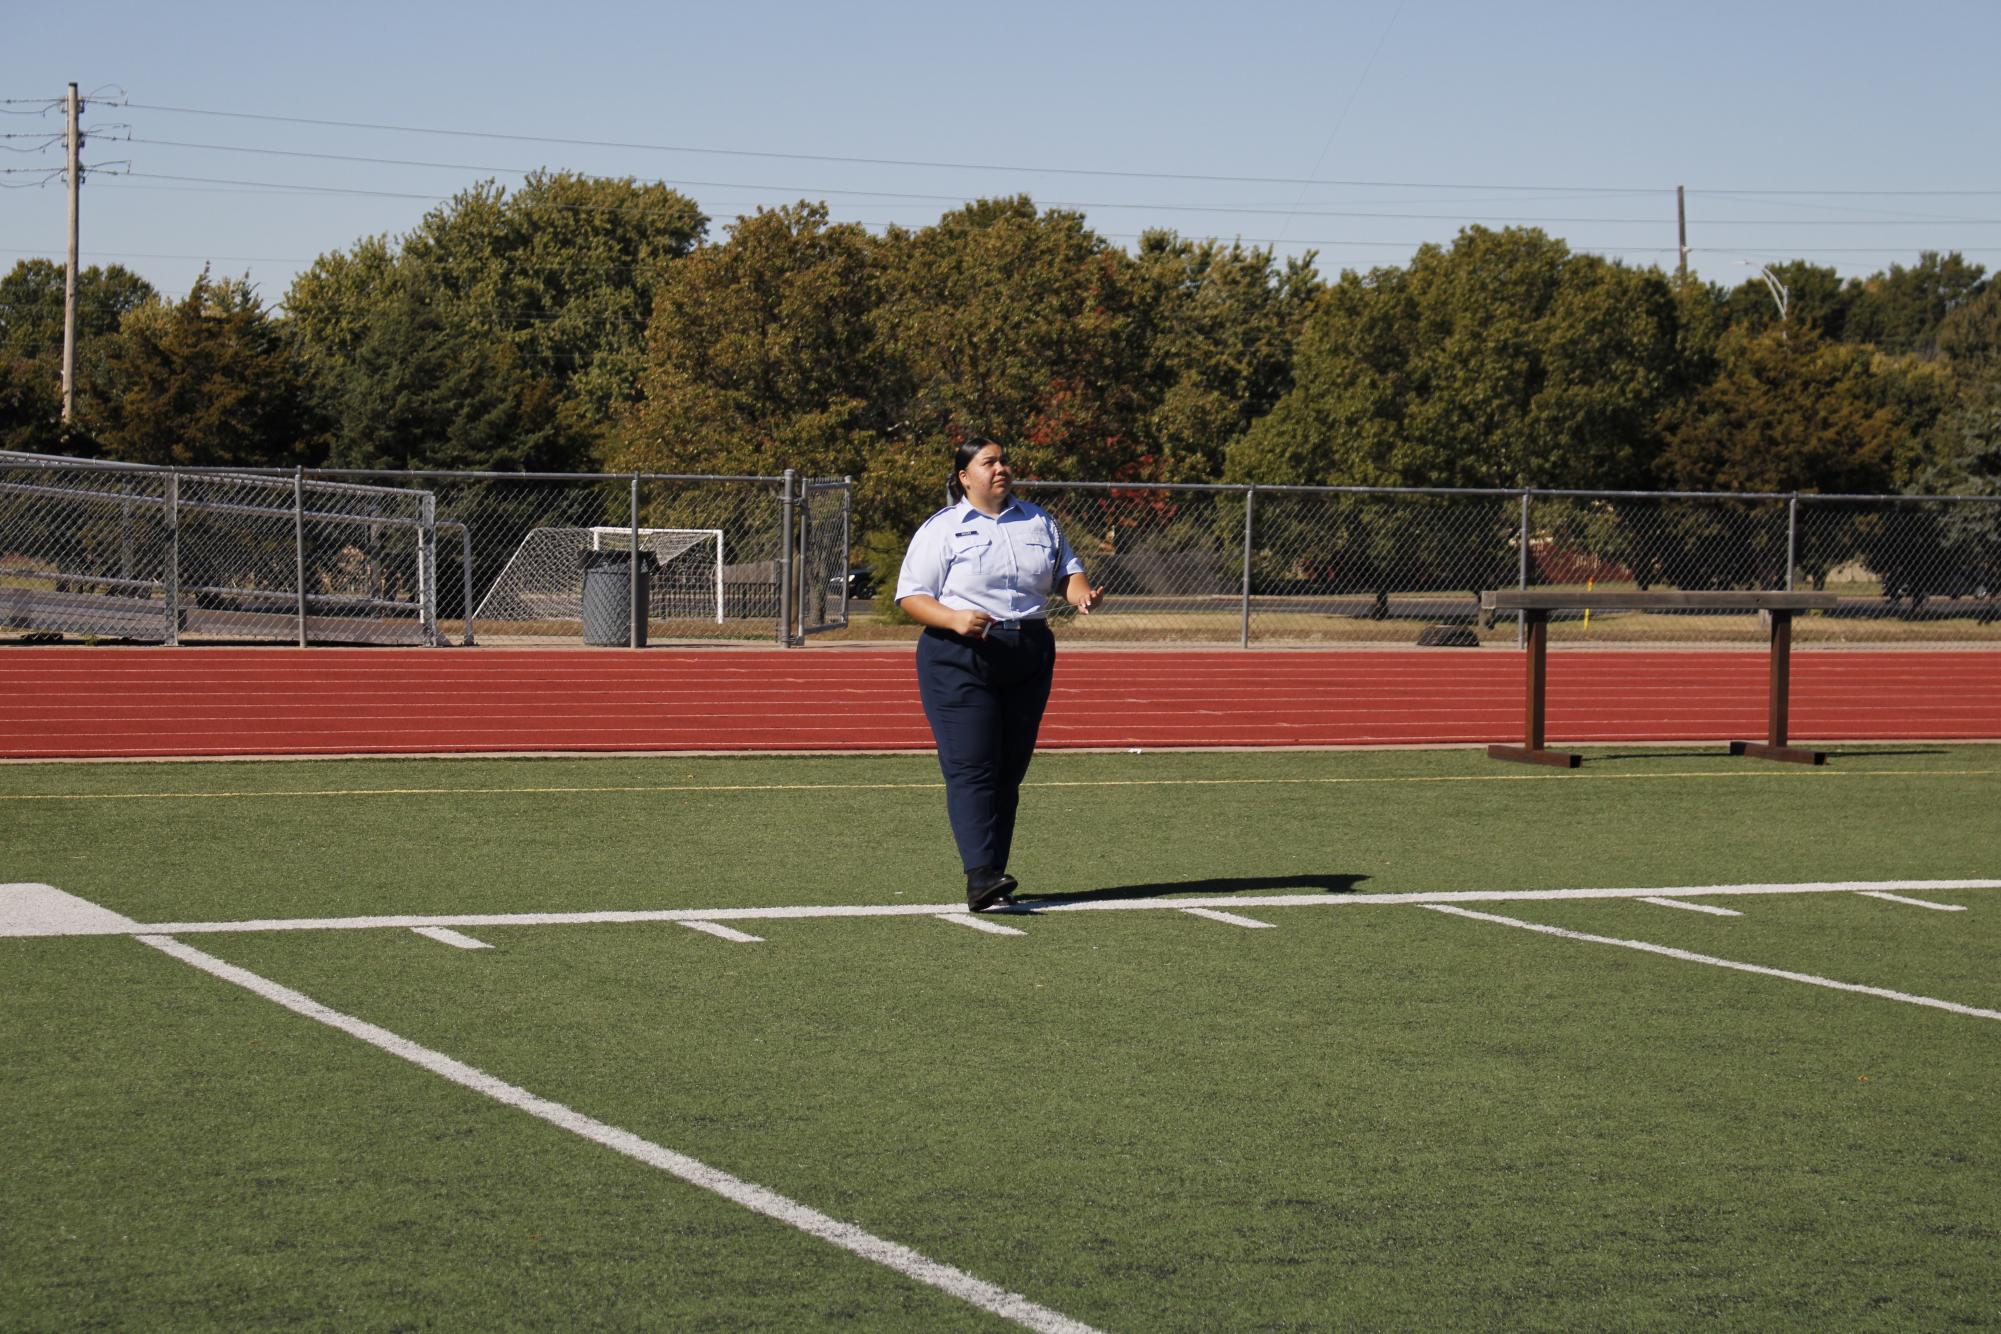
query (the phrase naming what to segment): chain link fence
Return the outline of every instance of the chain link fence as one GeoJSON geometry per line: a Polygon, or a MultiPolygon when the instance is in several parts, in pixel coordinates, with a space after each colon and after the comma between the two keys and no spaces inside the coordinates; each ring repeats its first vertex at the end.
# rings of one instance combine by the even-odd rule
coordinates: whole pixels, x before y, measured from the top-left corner
{"type": "MultiPolygon", "coordinates": [[[[174,641],[239,638],[305,643],[799,642],[807,633],[852,639],[909,638],[916,630],[888,610],[896,570],[850,573],[851,488],[846,479],[322,471],[277,474],[164,469],[0,453],[0,635],[174,641]],[[628,618],[593,640],[586,632],[583,587],[601,572],[628,601],[628,618]],[[631,579],[635,549],[648,577],[631,579]],[[872,581],[873,601],[849,600],[872,581]]],[[[1050,510],[1109,598],[1090,618],[1052,611],[1056,632],[1078,643],[1372,644],[1517,642],[1512,618],[1482,624],[1476,598],[1481,589],[1551,587],[1603,590],[1821,589],[1840,595],[1838,607],[1795,619],[1795,644],[2001,643],[2001,497],[1915,497],[1021,483],[1021,492],[1050,510]]],[[[1552,613],[1552,644],[1764,643],[1756,612],[1552,613]]]]}
{"type": "MultiPolygon", "coordinates": [[[[582,592],[591,554],[643,552],[654,557],[645,585],[641,641],[773,640],[787,621],[780,546],[788,503],[784,478],[687,478],[623,475],[438,474],[417,474],[418,483],[436,492],[440,511],[464,523],[468,536],[465,554],[446,561],[446,581],[470,592],[442,601],[439,616],[448,633],[467,627],[477,643],[583,643],[582,592]],[[455,563],[471,565],[459,578],[455,563]]],[[[610,568],[630,589],[629,566],[614,558],[610,568]]]]}
{"type": "Polygon", "coordinates": [[[420,491],[266,475],[158,469],[0,453],[0,624],[29,633],[173,643],[192,638],[422,644],[438,642],[435,612],[438,522],[429,495],[420,491]]]}
{"type": "Polygon", "coordinates": [[[182,642],[259,639],[303,644],[585,643],[583,597],[586,576],[610,575],[630,600],[619,643],[715,639],[795,642],[806,633],[843,628],[850,486],[845,479],[415,472],[300,470],[290,473],[166,469],[0,452],[0,631],[22,637],[182,642]],[[632,578],[635,546],[646,576],[632,578]]]}
{"type": "MultiPolygon", "coordinates": [[[[2001,643],[2001,497],[1916,497],[1212,486],[1138,487],[1091,483],[1020,483],[1020,491],[1054,514],[1109,599],[1088,618],[1056,616],[1059,631],[1080,642],[1186,642],[1292,644],[1517,642],[1513,613],[1482,624],[1477,595],[1483,589],[1546,587],[1612,591],[1812,588],[1840,595],[1837,609],[1795,619],[1795,644],[2001,643]]],[[[1558,644],[1765,643],[1766,633],[1757,612],[1552,612],[1551,641],[1558,644]]]]}

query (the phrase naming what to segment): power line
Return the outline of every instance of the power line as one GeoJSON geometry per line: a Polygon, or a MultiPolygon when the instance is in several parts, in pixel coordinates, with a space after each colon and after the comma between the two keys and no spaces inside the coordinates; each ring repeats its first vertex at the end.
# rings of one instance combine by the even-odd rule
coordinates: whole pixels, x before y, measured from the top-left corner
{"type": "MultiPolygon", "coordinates": [[[[1333,186],[1353,188],[1518,191],[1624,195],[1665,195],[1669,188],[1655,186],[1542,185],[1462,182],[1426,182],[1235,175],[871,157],[721,148],[707,146],[546,136],[250,113],[121,101],[117,105],[144,110],[265,122],[555,145],[860,165],[1140,179],[1301,186],[1333,186]]],[[[1778,195],[1834,197],[2001,197],[2001,189],[1773,189],[1691,188],[1690,195],[1778,195]]]]}
{"type": "MultiPolygon", "coordinates": [[[[1502,215],[1471,212],[1428,213],[1376,210],[1280,209],[1260,206],[1046,199],[1043,208],[1092,209],[1354,219],[1466,222],[1483,221],[1510,224],[1571,224],[1663,226],[1664,218],[1548,215],[1502,215]]],[[[792,186],[773,184],[668,178],[648,183],[677,188],[746,190],[806,197],[836,195],[936,203],[967,203],[964,195],[792,186]]],[[[247,187],[307,193],[434,200],[446,197],[416,193],[131,171],[123,174],[138,178],[247,187]]],[[[1710,225],[1741,227],[1897,227],[1936,226],[1940,221],[1958,225],[2001,225],[2001,218],[1952,218],[1934,219],[1710,219],[1710,225]]],[[[570,209],[649,212],[634,206],[573,205],[549,202],[540,206],[570,209]]],[[[280,153],[284,150],[245,150],[280,153]]]]}
{"type": "MultiPolygon", "coordinates": [[[[1404,5],[1404,0],[1397,0],[1390,16],[1348,96],[1336,118],[1320,153],[1314,162],[1313,171],[1317,174],[1368,78],[1404,5]]],[[[1302,186],[1294,203],[1294,213],[1303,204],[1308,187],[1302,186]]],[[[1293,214],[1288,213],[1280,227],[1281,236],[1288,233],[1293,214]]]]}
{"type": "MultiPolygon", "coordinates": [[[[1349,210],[1305,209],[1297,204],[1285,210],[1250,204],[1210,204],[1053,199],[1044,201],[1047,206],[1086,209],[1116,209],[1289,216],[1445,221],[1464,220],[1468,215],[1349,210]]],[[[547,169],[375,157],[370,156],[130,137],[126,142],[198,150],[364,164],[489,172],[524,176],[547,169]]],[[[932,202],[962,202],[967,196],[943,194],[749,182],[665,178],[647,183],[673,188],[746,190],[803,196],[846,196],[932,202]]],[[[1923,225],[1932,221],[1992,226],[2001,220],[1930,215],[1905,218],[1818,222],[1805,219],[1714,219],[1710,222],[1744,226],[1870,226],[1923,225]]],[[[1494,222],[1541,224],[1599,223],[1658,226],[1659,217],[1617,218],[1544,215],[1477,215],[1494,222]]],[[[264,185],[276,189],[340,191],[341,187],[302,186],[217,180],[213,178],[174,177],[190,181],[208,179],[215,183],[264,185]]],[[[1833,207],[1806,205],[1823,210],[1833,207]]]]}
{"type": "Polygon", "coordinates": [[[2001,196],[2001,189],[1896,190],[1876,189],[1848,190],[1807,189],[1691,189],[1687,192],[1691,195],[1719,195],[1728,196],[1761,195],[1850,197],[1954,197],[2001,196]]]}
{"type": "MultiPolygon", "coordinates": [[[[778,152],[514,134],[250,113],[100,100],[99,105],[231,119],[513,142],[840,164],[1183,182],[1495,194],[1517,203],[1527,194],[1604,200],[1666,195],[1664,188],[1348,180],[1005,165],[778,152]]],[[[1263,205],[1042,199],[1041,208],[1098,212],[1139,211],[1262,218],[1283,217],[1494,225],[1664,227],[1670,218],[1481,213],[1477,209],[1443,212],[1364,208],[1279,209],[1263,205]]],[[[1688,193],[1718,205],[1766,202],[1785,208],[1858,214],[1863,209],[1812,200],[1918,198],[1971,199],[2001,196],[2001,190],[1910,190],[1692,189],[1688,193]]],[[[308,198],[335,197],[445,202],[456,196],[420,192],[131,171],[116,173],[97,167],[100,184],[112,177],[216,187],[202,193],[237,192],[308,198]]],[[[1707,218],[1703,223],[1713,230],[1732,228],[1842,229],[2001,225],[2001,218],[1937,216],[1900,211],[1891,218],[1707,218]]],[[[428,169],[531,175],[533,169],[127,137],[132,143],[194,150],[428,169]]],[[[958,206],[982,196],[877,190],[803,187],[735,181],[665,180],[650,183],[669,188],[750,192],[958,206]]],[[[1277,237],[1235,237],[1242,244],[1336,250],[1413,248],[1430,242],[1293,238],[1281,227],[1277,237]]],[[[1876,255],[1899,253],[1897,246],[1789,247],[1789,255],[1876,255]]],[[[1638,255],[1673,253],[1674,247],[1590,246],[1563,239],[1575,252],[1638,255]]],[[[62,175],[60,169],[19,169],[0,173],[42,176],[37,182],[0,182],[0,188],[42,188],[62,175]]],[[[646,207],[537,202],[533,206],[567,210],[648,213],[646,207]]],[[[41,115],[61,106],[60,99],[31,99],[37,110],[12,113],[41,115]]],[[[868,230],[930,225],[928,219],[913,224],[855,222],[868,230]]],[[[1146,233],[1092,230],[1106,240],[1130,240],[1146,233]]],[[[1707,255],[1743,253],[1744,246],[1692,248],[1707,255]]],[[[1993,247],[1940,246],[1967,254],[1995,253],[1993,247]]],[[[281,263],[301,262],[249,255],[224,260],[281,263]]],[[[27,134],[5,137],[41,139],[43,152],[56,136],[27,134]]],[[[133,258],[178,258],[134,253],[133,258]]],[[[710,200],[709,208],[734,202],[710,200]]]]}
{"type": "Polygon", "coordinates": [[[700,146],[542,136],[247,113],[130,102],[118,104],[136,109],[281,123],[555,145],[861,165],[1168,180],[1284,185],[1323,185],[1376,188],[1529,190],[1543,192],[1555,190],[1573,193],[1636,194],[1663,194],[1661,187],[1643,187],[1492,185],[1318,179],[1137,171],[1123,169],[1079,168],[883,158],[715,148],[700,146]]]}
{"type": "Polygon", "coordinates": [[[131,171],[122,174],[131,178],[250,187],[263,191],[283,193],[320,194],[401,199],[438,202],[450,197],[427,194],[372,190],[353,187],[337,187],[250,181],[131,171]]]}
{"type": "MultiPolygon", "coordinates": [[[[486,172],[522,176],[552,170],[546,163],[533,168],[525,167],[391,158],[301,150],[126,137],[124,141],[140,144],[213,151],[379,165],[486,172]]],[[[736,188],[814,194],[860,194],[928,200],[957,199],[965,196],[731,182],[720,182],[669,178],[651,183],[698,186],[706,188],[736,188]]],[[[1182,205],[1149,203],[1105,206],[1175,208],[1182,205]]],[[[631,179],[604,173],[591,173],[588,180],[631,179]]],[[[1558,191],[1544,196],[1548,199],[1564,199],[1569,197],[1558,191]]],[[[1478,187],[1439,187],[1467,190],[1478,193],[1478,187]]],[[[1434,202],[1455,202],[1449,199],[1434,202]]]]}

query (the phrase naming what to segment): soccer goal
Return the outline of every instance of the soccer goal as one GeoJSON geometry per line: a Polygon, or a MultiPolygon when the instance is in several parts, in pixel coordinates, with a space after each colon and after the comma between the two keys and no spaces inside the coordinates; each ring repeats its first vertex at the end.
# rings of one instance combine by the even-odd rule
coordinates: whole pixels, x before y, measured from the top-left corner
{"type": "MultiPolygon", "coordinates": [[[[527,533],[474,612],[475,620],[506,623],[577,622],[583,617],[583,563],[588,551],[631,551],[635,531],[629,527],[601,526],[584,528],[538,528],[527,533]]],[[[639,528],[638,549],[658,562],[650,578],[649,619],[724,619],[723,536],[721,530],[639,528]]]]}

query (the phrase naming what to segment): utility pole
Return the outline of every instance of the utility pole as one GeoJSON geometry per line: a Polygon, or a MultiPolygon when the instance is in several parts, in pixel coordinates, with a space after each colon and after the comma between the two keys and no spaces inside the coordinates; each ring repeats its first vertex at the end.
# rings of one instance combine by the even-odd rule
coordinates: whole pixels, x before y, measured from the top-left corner
{"type": "Polygon", "coordinates": [[[79,202],[81,175],[80,161],[79,102],[77,84],[69,83],[67,97],[68,207],[68,241],[62,369],[62,396],[61,419],[65,427],[71,422],[74,408],[76,333],[77,318],[76,299],[79,253],[79,202]]]}
{"type": "Polygon", "coordinates": [[[1685,206],[1685,191],[1683,186],[1677,185],[1677,205],[1679,252],[1678,284],[1685,285],[1688,277],[1688,262],[1689,252],[1685,206]]]}

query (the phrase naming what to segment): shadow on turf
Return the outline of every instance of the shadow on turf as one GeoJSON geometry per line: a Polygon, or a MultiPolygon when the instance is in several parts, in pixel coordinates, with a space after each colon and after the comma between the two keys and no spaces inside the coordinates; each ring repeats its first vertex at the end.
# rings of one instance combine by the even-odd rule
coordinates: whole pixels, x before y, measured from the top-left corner
{"type": "Polygon", "coordinates": [[[1331,894],[1351,893],[1369,876],[1341,874],[1305,874],[1289,876],[1251,877],[1229,877],[1129,885],[1071,894],[1018,893],[1015,911],[1032,911],[1038,907],[1119,900],[1162,898],[1181,895],[1202,895],[1213,896],[1257,892],[1294,892],[1318,890],[1331,894]]]}

